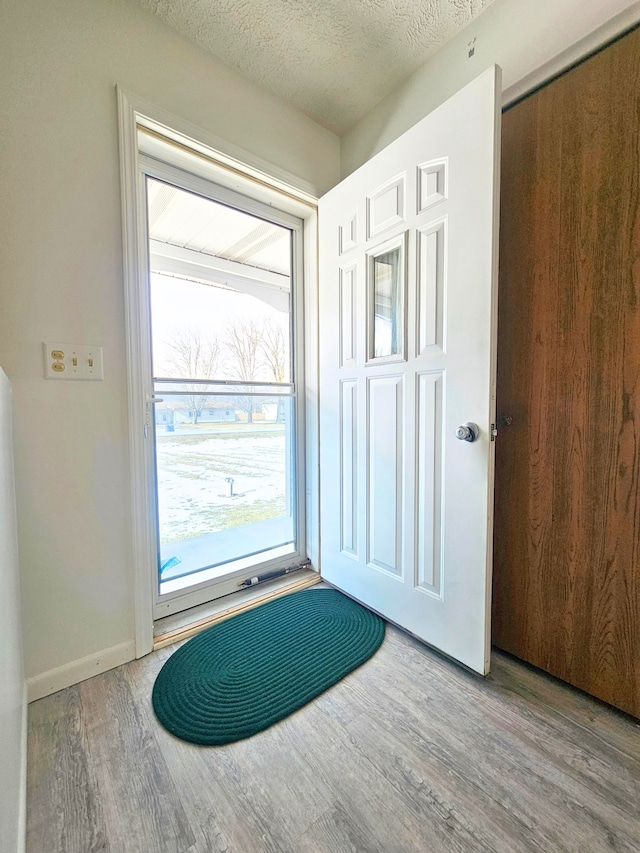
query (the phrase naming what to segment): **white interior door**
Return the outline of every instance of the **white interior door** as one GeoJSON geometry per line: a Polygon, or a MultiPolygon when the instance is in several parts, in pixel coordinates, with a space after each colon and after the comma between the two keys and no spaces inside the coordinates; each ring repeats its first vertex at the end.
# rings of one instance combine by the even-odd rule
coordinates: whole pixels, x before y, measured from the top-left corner
{"type": "Polygon", "coordinates": [[[329,192],[320,201],[320,380],[321,568],[323,578],[408,631],[480,673],[488,673],[490,653],[490,600],[494,458],[492,432],[495,414],[495,338],[497,278],[497,221],[499,180],[500,69],[493,66],[329,192]],[[469,421],[479,427],[476,441],[456,437],[457,428],[469,421]]]}

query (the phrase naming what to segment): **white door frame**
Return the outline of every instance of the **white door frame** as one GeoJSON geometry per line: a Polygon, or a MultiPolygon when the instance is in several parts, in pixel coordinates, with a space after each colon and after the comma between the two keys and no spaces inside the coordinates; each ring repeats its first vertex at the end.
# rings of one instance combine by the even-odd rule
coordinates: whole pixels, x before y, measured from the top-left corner
{"type": "Polygon", "coordinates": [[[319,549],[318,450],[318,431],[317,240],[317,200],[320,191],[295,177],[138,98],[118,90],[120,159],[123,237],[128,396],[135,638],[135,652],[137,659],[153,650],[153,607],[156,594],[153,581],[157,560],[155,537],[155,509],[148,483],[148,447],[143,440],[146,411],[145,401],[148,390],[141,366],[148,357],[148,343],[139,331],[148,327],[148,303],[139,282],[148,275],[148,250],[146,232],[146,212],[144,208],[139,157],[138,129],[144,129],[199,164],[199,175],[225,187],[256,197],[303,220],[303,287],[304,317],[303,328],[305,357],[303,386],[305,419],[306,477],[305,513],[306,521],[306,556],[317,570],[319,549]]]}

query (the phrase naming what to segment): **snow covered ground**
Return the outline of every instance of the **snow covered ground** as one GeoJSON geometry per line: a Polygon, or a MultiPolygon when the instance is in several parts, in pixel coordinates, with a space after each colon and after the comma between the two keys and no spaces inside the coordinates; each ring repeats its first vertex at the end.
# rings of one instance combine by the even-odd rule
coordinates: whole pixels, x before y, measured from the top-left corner
{"type": "Polygon", "coordinates": [[[286,445],[284,424],[240,424],[181,428],[175,433],[167,433],[160,427],[156,440],[160,537],[162,544],[287,515],[287,487],[286,445]],[[232,476],[234,497],[230,497],[230,484],[225,480],[232,476]]]}

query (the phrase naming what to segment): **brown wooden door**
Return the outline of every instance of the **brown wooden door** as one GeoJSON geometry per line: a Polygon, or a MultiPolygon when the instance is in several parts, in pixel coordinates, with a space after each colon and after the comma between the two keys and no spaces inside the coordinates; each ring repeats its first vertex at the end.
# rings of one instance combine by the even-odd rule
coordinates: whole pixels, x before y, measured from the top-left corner
{"type": "Polygon", "coordinates": [[[495,645],[621,708],[640,717],[640,30],[636,30],[507,111],[503,116],[498,361],[498,412],[513,417],[513,425],[501,428],[497,443],[493,627],[495,645]]]}

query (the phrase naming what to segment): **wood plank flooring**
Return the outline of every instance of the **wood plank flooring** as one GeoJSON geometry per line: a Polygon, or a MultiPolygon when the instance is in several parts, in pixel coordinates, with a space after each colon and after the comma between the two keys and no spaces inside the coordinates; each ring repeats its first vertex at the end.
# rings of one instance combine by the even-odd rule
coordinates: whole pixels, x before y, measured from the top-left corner
{"type": "Polygon", "coordinates": [[[29,711],[28,853],[312,853],[414,853],[480,853],[640,851],[640,727],[635,720],[497,651],[491,675],[484,680],[456,666],[391,626],[382,648],[367,664],[290,718],[254,738],[223,748],[201,748],[176,740],[157,724],[150,703],[151,684],[175,645],[31,704],[29,711]]]}

